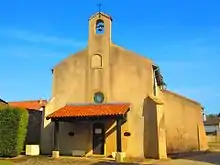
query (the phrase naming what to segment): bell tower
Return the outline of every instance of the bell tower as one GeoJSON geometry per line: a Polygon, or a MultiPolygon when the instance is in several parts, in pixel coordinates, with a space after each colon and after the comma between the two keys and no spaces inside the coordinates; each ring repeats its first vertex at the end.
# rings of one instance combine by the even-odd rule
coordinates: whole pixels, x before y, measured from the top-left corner
{"type": "Polygon", "coordinates": [[[109,44],[111,41],[111,28],[112,18],[108,15],[102,12],[97,12],[97,13],[90,17],[89,22],[89,39],[88,44],[89,46],[95,42],[95,41],[100,43],[103,44],[109,44]]]}
{"type": "Polygon", "coordinates": [[[109,97],[109,60],[111,41],[111,28],[112,18],[108,15],[104,13],[99,11],[90,17],[89,22],[89,30],[88,45],[87,66],[87,91],[86,89],[87,93],[86,92],[87,98],[87,102],[95,102],[94,99],[96,93],[101,93],[103,97],[104,97],[103,102],[107,102],[109,97]]]}

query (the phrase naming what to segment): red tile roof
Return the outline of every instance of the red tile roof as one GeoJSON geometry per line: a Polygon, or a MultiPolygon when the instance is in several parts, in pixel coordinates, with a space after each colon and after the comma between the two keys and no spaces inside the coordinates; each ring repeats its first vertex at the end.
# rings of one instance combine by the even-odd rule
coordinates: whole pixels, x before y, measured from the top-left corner
{"type": "Polygon", "coordinates": [[[110,116],[123,115],[127,113],[130,107],[130,104],[125,103],[122,103],[118,104],[99,104],[81,105],[67,105],[54,112],[48,116],[47,115],[47,119],[54,118],[73,117],[86,117],[105,116],[110,116]]]}
{"type": "Polygon", "coordinates": [[[24,108],[29,109],[40,110],[41,107],[46,105],[47,101],[45,100],[33,100],[31,101],[27,101],[13,102],[9,102],[7,103],[11,106],[24,108]]]}

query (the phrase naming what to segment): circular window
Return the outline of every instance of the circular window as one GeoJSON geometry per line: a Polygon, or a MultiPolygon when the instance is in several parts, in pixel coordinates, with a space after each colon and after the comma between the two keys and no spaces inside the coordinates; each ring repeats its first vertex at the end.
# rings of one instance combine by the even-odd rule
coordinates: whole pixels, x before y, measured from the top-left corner
{"type": "Polygon", "coordinates": [[[100,92],[96,92],[94,95],[94,102],[97,103],[103,103],[104,99],[104,94],[100,92]]]}

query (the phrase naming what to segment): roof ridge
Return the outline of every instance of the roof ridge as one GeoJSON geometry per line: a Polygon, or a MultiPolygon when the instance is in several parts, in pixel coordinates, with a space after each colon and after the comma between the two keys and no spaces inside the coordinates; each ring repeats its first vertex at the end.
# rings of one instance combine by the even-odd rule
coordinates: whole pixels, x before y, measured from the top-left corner
{"type": "Polygon", "coordinates": [[[41,99],[43,100],[39,99],[37,100],[30,100],[16,101],[10,101],[7,103],[16,103],[29,102],[33,102],[44,101],[48,101],[45,99],[41,99]]]}
{"type": "Polygon", "coordinates": [[[103,105],[112,105],[127,104],[131,104],[128,102],[109,102],[107,103],[98,104],[96,103],[68,103],[64,106],[81,106],[96,105],[98,106],[103,105]]]}
{"type": "Polygon", "coordinates": [[[112,17],[108,14],[104,12],[96,12],[90,16],[89,20],[90,20],[97,16],[97,15],[101,15],[111,20],[112,21],[113,20],[112,17]]]}
{"type": "Polygon", "coordinates": [[[180,94],[166,89],[165,92],[175,95],[189,101],[195,104],[202,106],[201,103],[200,103],[197,101],[188,97],[189,96],[184,96],[180,94]]]}

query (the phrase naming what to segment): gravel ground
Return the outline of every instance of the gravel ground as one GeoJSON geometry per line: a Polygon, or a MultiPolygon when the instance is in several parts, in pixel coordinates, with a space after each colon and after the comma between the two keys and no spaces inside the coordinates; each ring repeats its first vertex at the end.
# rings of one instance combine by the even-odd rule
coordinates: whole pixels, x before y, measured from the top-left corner
{"type": "MultiPolygon", "coordinates": [[[[218,152],[210,152],[212,153],[208,153],[194,156],[190,157],[184,157],[186,158],[167,160],[163,161],[149,160],[144,161],[146,162],[134,163],[117,163],[111,160],[102,159],[94,158],[74,158],[70,157],[70,158],[67,157],[58,159],[54,159],[47,157],[24,157],[12,160],[13,161],[13,165],[141,165],[145,164],[158,165],[220,165],[220,153],[218,152]]],[[[0,165],[4,165],[5,164],[0,164],[0,165]]]]}
{"type": "Polygon", "coordinates": [[[14,159],[8,160],[1,160],[0,158],[0,165],[141,165],[145,164],[156,165],[220,165],[220,144],[211,144],[213,145],[209,148],[213,150],[210,152],[196,154],[192,155],[193,154],[183,156],[179,156],[173,159],[165,160],[164,161],[158,160],[129,160],[129,162],[135,162],[133,163],[117,163],[110,159],[98,158],[85,158],[67,157],[63,157],[59,159],[53,159],[49,157],[43,156],[32,157],[22,156],[14,159]]]}
{"type": "Polygon", "coordinates": [[[90,158],[69,158],[65,157],[65,158],[54,159],[46,157],[40,157],[32,158],[28,157],[30,158],[23,158],[12,161],[14,162],[14,165],[112,165],[116,164],[121,165],[119,164],[135,165],[139,165],[139,163],[117,163],[113,161],[109,160],[100,159],[90,158]]]}

